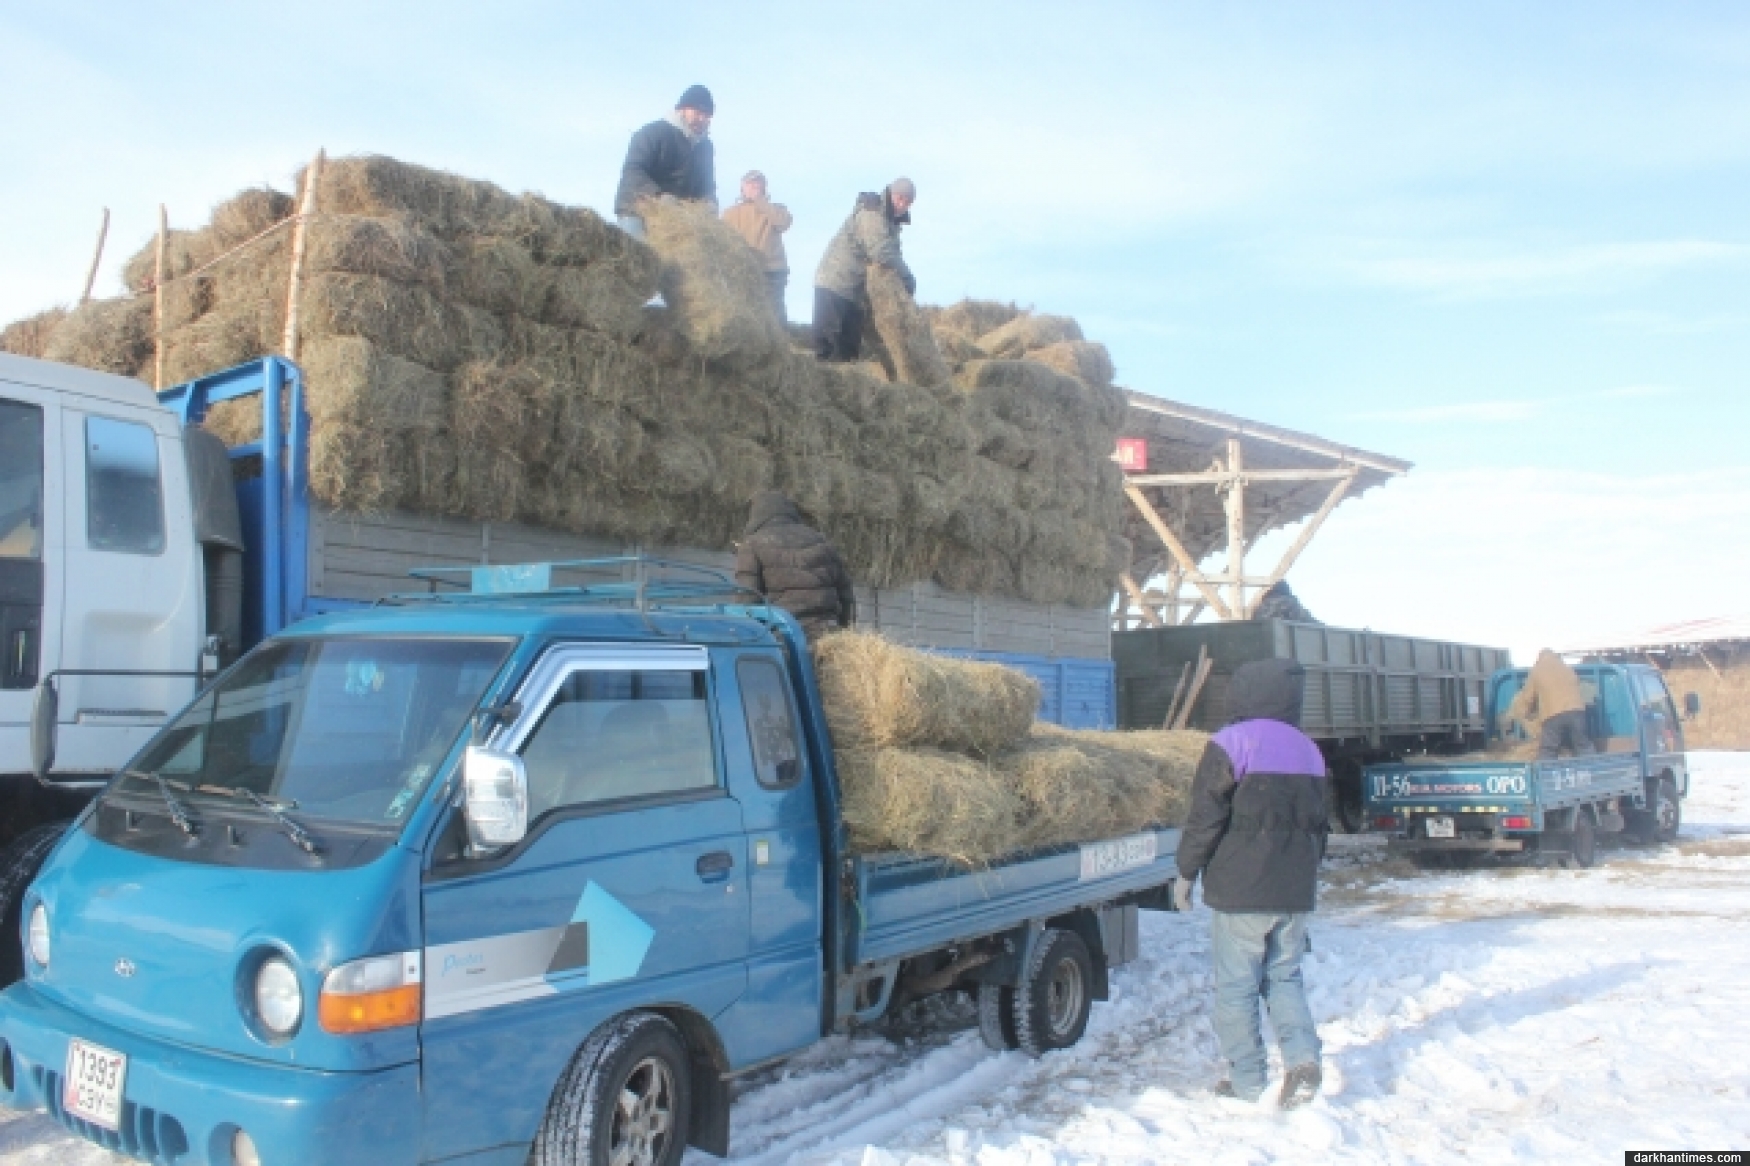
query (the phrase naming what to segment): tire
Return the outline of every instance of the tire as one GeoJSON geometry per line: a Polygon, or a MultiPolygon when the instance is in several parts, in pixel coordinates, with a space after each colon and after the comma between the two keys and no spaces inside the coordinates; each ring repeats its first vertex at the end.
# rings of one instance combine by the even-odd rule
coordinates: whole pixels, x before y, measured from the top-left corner
{"type": "Polygon", "coordinates": [[[1082,938],[1073,932],[1048,928],[1041,937],[1022,982],[1014,991],[1012,1010],[1017,1047],[1032,1057],[1076,1044],[1085,1031],[1092,1004],[1093,973],[1091,957],[1082,938]]]}
{"type": "Polygon", "coordinates": [[[23,978],[25,957],[21,935],[23,904],[26,890],[39,872],[48,854],[71,825],[71,821],[60,821],[36,826],[18,837],[0,856],[0,929],[0,989],[23,978]]]}
{"type": "Polygon", "coordinates": [[[1010,1051],[1019,1048],[1014,1019],[1014,989],[1008,986],[981,982],[977,989],[977,1004],[980,1035],[987,1047],[996,1052],[1010,1051]]]}
{"type": "Polygon", "coordinates": [[[557,1083],[529,1158],[530,1166],[677,1166],[685,1150],[692,1097],[687,1048],[678,1031],[665,1018],[641,1011],[617,1018],[597,1029],[576,1054],[557,1083]]]}
{"type": "Polygon", "coordinates": [[[1647,811],[1630,811],[1627,816],[1629,832],[1636,841],[1644,845],[1668,845],[1676,840],[1681,826],[1681,805],[1674,780],[1663,776],[1654,785],[1651,795],[1651,805],[1647,811]]]}
{"type": "Polygon", "coordinates": [[[1343,764],[1334,768],[1326,784],[1326,802],[1328,822],[1333,833],[1346,834],[1360,834],[1365,823],[1365,809],[1362,796],[1361,776],[1358,766],[1343,764]]]}
{"type": "Polygon", "coordinates": [[[1583,807],[1576,812],[1567,853],[1561,860],[1561,864],[1568,869],[1588,869],[1596,864],[1596,830],[1590,815],[1583,807]]]}

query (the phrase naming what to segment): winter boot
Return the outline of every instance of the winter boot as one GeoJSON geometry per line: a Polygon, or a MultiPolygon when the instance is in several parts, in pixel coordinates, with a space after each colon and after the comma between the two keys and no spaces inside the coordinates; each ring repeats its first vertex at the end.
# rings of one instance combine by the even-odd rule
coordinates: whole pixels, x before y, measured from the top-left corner
{"type": "Polygon", "coordinates": [[[1285,1110],[1297,1108],[1311,1101],[1317,1093],[1322,1083],[1322,1073],[1316,1062],[1293,1067],[1287,1071],[1279,1098],[1279,1107],[1285,1110]]]}

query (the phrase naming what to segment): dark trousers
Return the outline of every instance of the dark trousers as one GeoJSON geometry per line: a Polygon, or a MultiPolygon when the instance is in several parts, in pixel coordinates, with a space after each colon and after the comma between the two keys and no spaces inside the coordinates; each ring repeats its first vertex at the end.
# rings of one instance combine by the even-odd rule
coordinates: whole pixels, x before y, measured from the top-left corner
{"type": "Polygon", "coordinates": [[[777,271],[766,271],[765,276],[769,293],[780,322],[787,322],[787,311],[785,293],[789,273],[786,269],[777,271]]]}
{"type": "Polygon", "coordinates": [[[814,352],[819,360],[848,362],[859,359],[864,318],[863,308],[857,302],[817,286],[815,290],[813,322],[814,352]]]}
{"type": "Polygon", "coordinates": [[[1538,754],[1539,760],[1556,759],[1565,747],[1573,756],[1588,755],[1594,752],[1593,745],[1587,734],[1586,716],[1584,710],[1572,710],[1546,718],[1541,725],[1538,754]]]}

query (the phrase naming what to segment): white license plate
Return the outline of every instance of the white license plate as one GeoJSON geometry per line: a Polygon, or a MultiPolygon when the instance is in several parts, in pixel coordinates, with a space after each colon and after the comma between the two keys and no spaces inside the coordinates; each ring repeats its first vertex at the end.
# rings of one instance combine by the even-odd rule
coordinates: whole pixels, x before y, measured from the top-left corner
{"type": "Polygon", "coordinates": [[[1430,817],[1425,820],[1425,826],[1426,836],[1430,838],[1441,838],[1450,839],[1455,837],[1455,820],[1450,817],[1441,816],[1439,817],[1430,817]]]}
{"type": "Polygon", "coordinates": [[[1099,843],[1083,845],[1080,849],[1080,880],[1085,881],[1106,877],[1128,870],[1149,865],[1157,858],[1157,836],[1151,832],[1099,843]]]}
{"type": "Polygon", "coordinates": [[[75,1039],[70,1042],[63,1091],[63,1106],[68,1113],[111,1130],[119,1129],[127,1065],[127,1056],[75,1039]]]}

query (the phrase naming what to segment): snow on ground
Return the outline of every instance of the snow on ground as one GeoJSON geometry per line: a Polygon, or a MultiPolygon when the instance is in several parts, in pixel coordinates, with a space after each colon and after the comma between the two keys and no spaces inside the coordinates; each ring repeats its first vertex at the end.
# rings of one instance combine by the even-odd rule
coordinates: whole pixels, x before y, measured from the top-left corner
{"type": "MultiPolygon", "coordinates": [[[[1113,1000],[1097,1007],[1082,1044],[1039,1060],[988,1052],[960,1014],[924,1018],[897,1041],[877,1034],[829,1041],[740,1085],[734,1111],[734,1163],[825,1166],[1065,1166],[1072,1163],[1193,1163],[1619,1161],[1623,1150],[1750,1147],[1750,801],[1750,754],[1696,754],[1681,843],[1665,849],[1610,848],[1589,872],[1509,866],[1458,873],[1422,873],[1358,839],[1335,844],[1306,973],[1325,1048],[1326,1091],[1309,1107],[1292,1113],[1213,1097],[1210,1088],[1223,1072],[1208,1017],[1207,914],[1144,914],[1143,957],[1115,976],[1113,1000]]],[[[43,1116],[0,1113],[0,1162],[104,1166],[122,1161],[67,1137],[43,1116]]],[[[715,1161],[694,1151],[687,1166],[715,1161]]]]}

